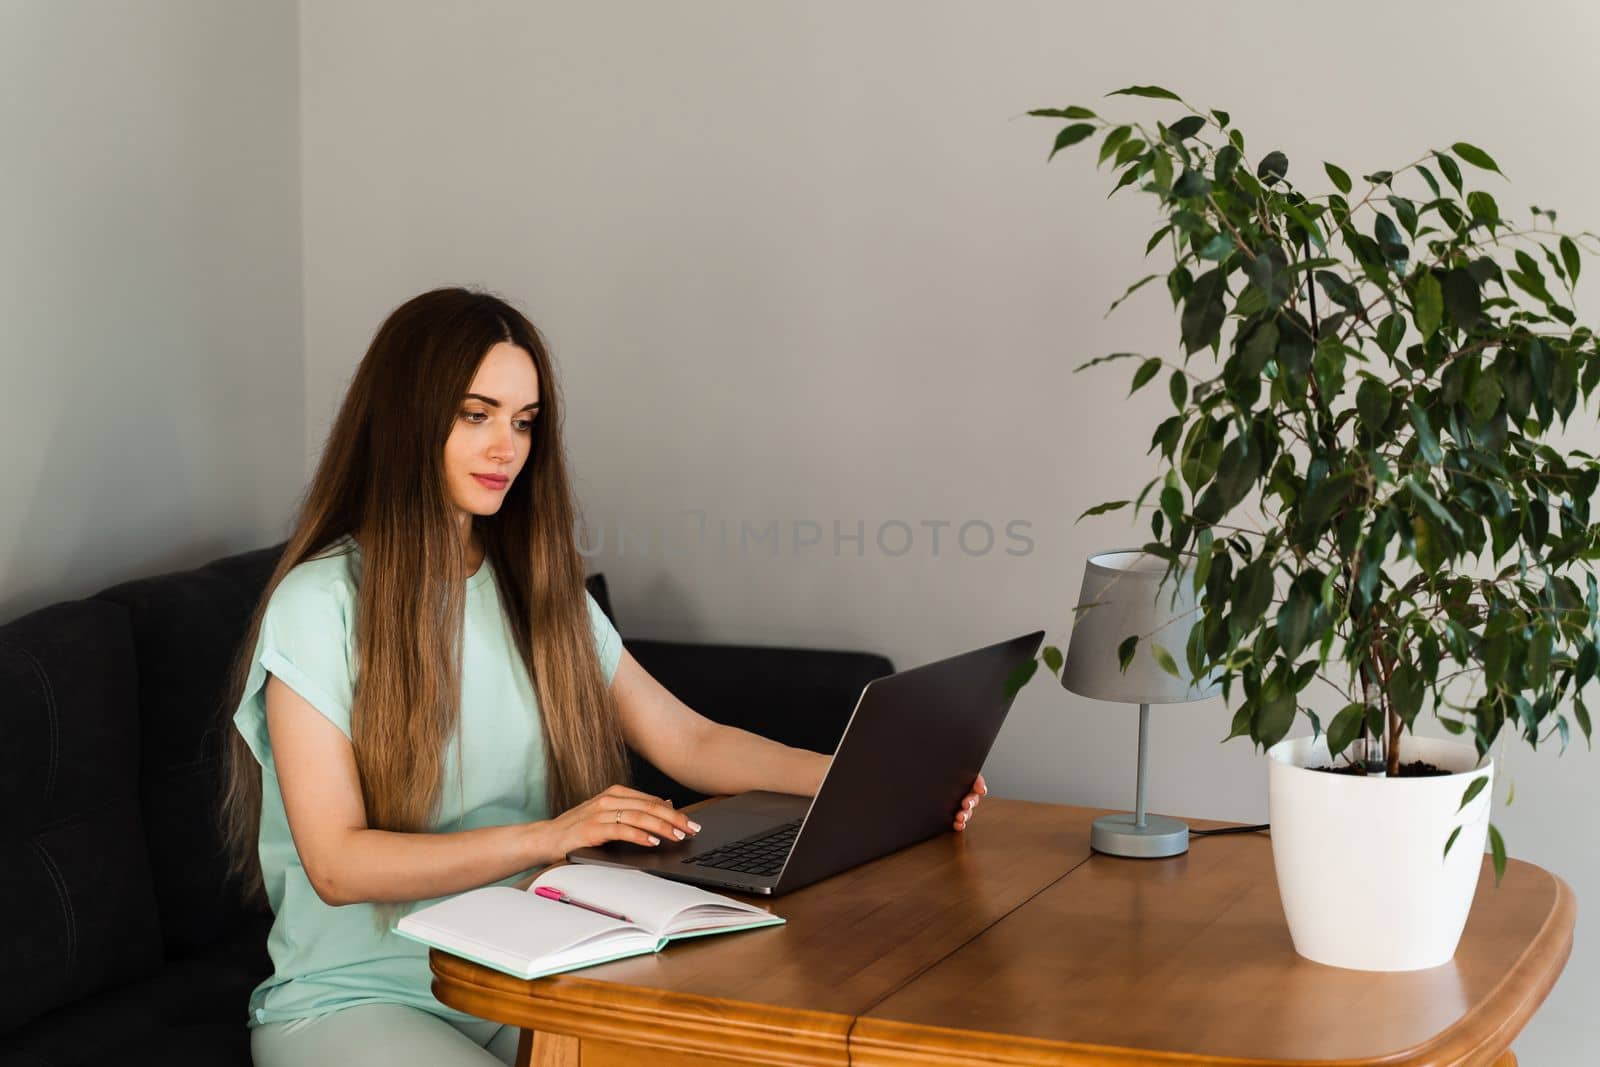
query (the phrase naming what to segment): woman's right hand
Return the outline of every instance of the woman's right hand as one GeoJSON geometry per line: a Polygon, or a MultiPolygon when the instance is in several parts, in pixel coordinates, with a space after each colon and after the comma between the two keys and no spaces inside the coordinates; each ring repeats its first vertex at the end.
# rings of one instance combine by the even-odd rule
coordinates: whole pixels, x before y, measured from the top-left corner
{"type": "Polygon", "coordinates": [[[547,862],[558,862],[577,849],[598,846],[613,841],[626,841],[648,847],[658,846],[662,840],[683,840],[699,832],[699,826],[665,800],[622,785],[613,785],[601,793],[542,824],[547,851],[554,854],[547,862]]]}

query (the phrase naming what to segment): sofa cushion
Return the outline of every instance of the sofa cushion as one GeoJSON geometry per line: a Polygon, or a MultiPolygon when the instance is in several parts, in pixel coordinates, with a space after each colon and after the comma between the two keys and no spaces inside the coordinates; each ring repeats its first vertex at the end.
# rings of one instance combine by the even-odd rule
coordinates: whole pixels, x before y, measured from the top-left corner
{"type": "MultiPolygon", "coordinates": [[[[631,639],[625,644],[640,666],[689,707],[712,720],[756,733],[788,745],[832,755],[867,682],[893,673],[893,663],[881,655],[859,652],[754,646],[710,645],[631,639]]],[[[673,780],[636,753],[630,752],[630,766],[634,787],[683,805],[705,797],[673,780]]]]}
{"type": "Polygon", "coordinates": [[[143,747],[139,792],[167,958],[180,958],[217,941],[240,924],[247,911],[237,886],[229,882],[218,825],[222,743],[229,720],[224,708],[229,675],[246,628],[282,547],[275,547],[219,560],[199,569],[128,582],[99,593],[94,599],[116,603],[127,611],[139,665],[138,700],[143,747]]]}
{"type": "Polygon", "coordinates": [[[265,948],[269,919],[251,916],[225,940],[183,960],[171,962],[142,981],[100,993],[47,1014],[17,1032],[0,1039],[0,1063],[25,1067],[93,1067],[108,1063],[174,1067],[189,1065],[250,1067],[249,1034],[245,1020],[249,992],[272,970],[265,948]]]}
{"type": "Polygon", "coordinates": [[[152,972],[161,965],[160,932],[137,795],[138,721],[134,710],[135,660],[125,612],[111,604],[79,601],[56,604],[0,627],[0,751],[5,761],[0,780],[0,914],[7,916],[6,950],[0,965],[0,1034],[58,1005],[152,972]]]}

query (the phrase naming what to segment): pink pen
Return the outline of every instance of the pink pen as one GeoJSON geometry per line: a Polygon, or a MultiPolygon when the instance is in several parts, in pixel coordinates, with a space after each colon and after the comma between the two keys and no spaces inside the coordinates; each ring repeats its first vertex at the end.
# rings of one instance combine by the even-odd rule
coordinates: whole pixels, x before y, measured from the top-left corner
{"type": "Polygon", "coordinates": [[[546,899],[579,907],[624,922],[632,922],[625,916],[575,899],[562,891],[546,886],[539,886],[534,889],[536,895],[546,899]]]}

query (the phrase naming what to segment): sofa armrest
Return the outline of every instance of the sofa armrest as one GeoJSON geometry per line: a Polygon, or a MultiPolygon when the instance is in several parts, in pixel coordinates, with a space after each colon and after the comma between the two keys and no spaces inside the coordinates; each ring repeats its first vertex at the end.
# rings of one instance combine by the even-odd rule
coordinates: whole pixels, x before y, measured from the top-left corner
{"type": "MultiPolygon", "coordinates": [[[[717,722],[748,730],[788,745],[832,754],[866,683],[894,672],[889,659],[871,653],[771,647],[699,644],[626,639],[626,647],[645,670],[688,706],[717,722]]],[[[668,798],[680,806],[704,797],[673,780],[635,753],[630,753],[634,784],[638,789],[668,798]]]]}

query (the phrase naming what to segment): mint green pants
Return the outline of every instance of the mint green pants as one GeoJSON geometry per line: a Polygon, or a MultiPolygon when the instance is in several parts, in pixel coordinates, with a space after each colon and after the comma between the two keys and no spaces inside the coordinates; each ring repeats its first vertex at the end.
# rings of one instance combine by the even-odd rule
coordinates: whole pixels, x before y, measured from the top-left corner
{"type": "Polygon", "coordinates": [[[256,1026],[251,1032],[251,1052],[255,1067],[316,1067],[324,1064],[342,1067],[398,1067],[411,1064],[444,1067],[492,1067],[514,1064],[521,1030],[485,1020],[458,1024],[411,1006],[379,1003],[361,1005],[318,1016],[256,1026]]]}

